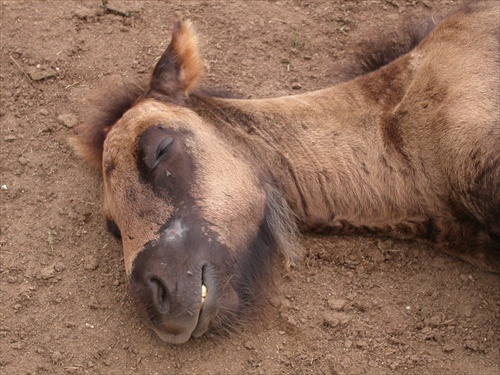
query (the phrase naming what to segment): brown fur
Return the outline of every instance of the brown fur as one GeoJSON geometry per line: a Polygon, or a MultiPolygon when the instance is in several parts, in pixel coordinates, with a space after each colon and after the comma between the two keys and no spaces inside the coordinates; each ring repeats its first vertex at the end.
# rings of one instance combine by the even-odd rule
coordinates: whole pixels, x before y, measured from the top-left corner
{"type": "Polygon", "coordinates": [[[168,47],[158,62],[154,69],[150,86],[149,97],[172,101],[182,104],[192,90],[198,83],[204,73],[202,60],[198,53],[197,44],[197,38],[190,21],[182,22],[178,19],[174,24],[174,29],[172,39],[168,47]]]}
{"type": "MultiPolygon", "coordinates": [[[[260,296],[275,267],[275,256],[279,251],[292,259],[296,253],[294,237],[295,222],[304,229],[339,233],[366,232],[387,234],[405,238],[422,238],[435,244],[442,250],[491,271],[500,272],[500,188],[500,122],[498,108],[499,86],[499,3],[478,3],[452,14],[412,50],[372,72],[330,88],[300,95],[269,99],[247,100],[219,98],[195,94],[195,87],[203,72],[194,37],[189,25],[176,23],[172,41],[153,72],[152,82],[146,94],[113,125],[107,120],[88,124],[77,139],[79,149],[92,160],[103,160],[105,215],[121,233],[126,267],[135,301],[155,331],[166,341],[181,342],[244,310],[260,296]],[[200,283],[207,283],[217,298],[200,307],[200,283]]],[[[134,100],[123,100],[122,110],[139,97],[133,93],[134,100]]]]}
{"type": "Polygon", "coordinates": [[[109,76],[99,93],[95,93],[89,104],[92,111],[87,117],[87,122],[76,128],[75,132],[70,139],[70,142],[76,151],[78,155],[97,168],[101,168],[103,146],[104,140],[112,126],[120,119],[122,115],[136,103],[145,94],[147,89],[146,85],[138,83],[132,80],[126,80],[122,77],[118,75],[109,76]],[[110,91],[114,95],[109,95],[110,91]]]}

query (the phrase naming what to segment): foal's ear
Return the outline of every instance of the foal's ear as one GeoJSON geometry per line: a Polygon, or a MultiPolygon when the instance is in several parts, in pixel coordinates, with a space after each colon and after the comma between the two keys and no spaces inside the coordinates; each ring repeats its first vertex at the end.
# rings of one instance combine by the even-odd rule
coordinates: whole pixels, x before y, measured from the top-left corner
{"type": "Polygon", "coordinates": [[[154,69],[150,85],[150,90],[148,96],[166,96],[170,99],[176,99],[186,97],[195,87],[204,74],[203,63],[198,50],[197,38],[193,28],[189,21],[185,21],[175,20],[171,42],[156,65],[154,69]]]}

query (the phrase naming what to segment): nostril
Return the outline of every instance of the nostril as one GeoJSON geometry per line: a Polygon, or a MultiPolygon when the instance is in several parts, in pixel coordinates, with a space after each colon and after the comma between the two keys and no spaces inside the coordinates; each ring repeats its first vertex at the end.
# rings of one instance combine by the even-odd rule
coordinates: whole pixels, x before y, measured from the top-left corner
{"type": "Polygon", "coordinates": [[[157,278],[150,278],[150,285],[152,293],[152,301],[154,305],[161,314],[167,314],[169,307],[169,301],[168,290],[162,281],[157,278]]]}

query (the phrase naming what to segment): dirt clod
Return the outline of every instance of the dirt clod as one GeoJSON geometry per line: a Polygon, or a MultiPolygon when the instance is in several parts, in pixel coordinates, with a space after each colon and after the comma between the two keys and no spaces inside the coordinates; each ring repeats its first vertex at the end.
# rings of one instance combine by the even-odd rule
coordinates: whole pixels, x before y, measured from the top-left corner
{"type": "Polygon", "coordinates": [[[448,353],[452,353],[455,349],[455,347],[453,345],[447,344],[443,346],[443,352],[448,353]]]}
{"type": "Polygon", "coordinates": [[[78,19],[85,20],[90,20],[97,16],[100,12],[96,9],[94,9],[81,5],[77,5],[79,6],[76,6],[72,13],[74,17],[77,17],[78,19]]]}
{"type": "Polygon", "coordinates": [[[16,310],[18,310],[22,308],[22,305],[18,303],[17,303],[13,305],[13,309],[16,310]]]}
{"type": "Polygon", "coordinates": [[[59,122],[68,128],[72,128],[73,127],[78,123],[78,119],[77,118],[74,114],[70,113],[63,113],[65,114],[60,114],[57,118],[59,122]]]}
{"type": "Polygon", "coordinates": [[[57,272],[61,272],[65,270],[66,268],[65,264],[61,262],[59,262],[54,264],[54,268],[57,272]]]}
{"type": "Polygon", "coordinates": [[[63,358],[63,354],[61,353],[62,352],[56,351],[51,354],[51,361],[55,364],[60,363],[63,358]]]}
{"type": "Polygon", "coordinates": [[[348,323],[351,319],[349,315],[341,313],[325,313],[324,317],[323,318],[323,323],[325,326],[332,327],[336,327],[340,325],[344,325],[348,323]]]}
{"type": "Polygon", "coordinates": [[[464,345],[466,349],[468,349],[472,351],[476,351],[479,350],[479,346],[477,341],[475,340],[466,340],[464,345]]]}
{"type": "Polygon", "coordinates": [[[40,275],[41,279],[46,280],[53,278],[55,275],[55,270],[54,265],[50,265],[50,266],[43,268],[40,271],[40,275]]]}
{"type": "Polygon", "coordinates": [[[256,347],[254,342],[250,341],[246,341],[244,344],[244,347],[249,350],[255,350],[256,347]]]}
{"type": "Polygon", "coordinates": [[[29,159],[26,158],[22,156],[18,158],[18,161],[20,165],[24,166],[28,164],[29,163],[29,159]]]}
{"type": "Polygon", "coordinates": [[[118,14],[119,16],[129,17],[138,15],[142,10],[142,6],[141,2],[137,1],[110,0],[106,1],[106,10],[112,13],[118,14]]]}
{"type": "Polygon", "coordinates": [[[27,69],[30,77],[33,81],[42,81],[51,78],[55,77],[58,74],[56,70],[55,70],[50,67],[38,65],[36,66],[32,66],[27,69]]]}
{"type": "Polygon", "coordinates": [[[95,296],[91,296],[89,299],[88,305],[90,308],[97,309],[100,307],[97,298],[95,296]]]}
{"type": "Polygon", "coordinates": [[[99,261],[97,257],[92,255],[85,257],[83,261],[83,265],[84,269],[89,270],[95,270],[97,269],[99,265],[99,261]]]}
{"type": "Polygon", "coordinates": [[[346,300],[342,299],[339,299],[333,298],[328,300],[328,305],[330,308],[331,309],[335,311],[339,311],[343,310],[346,304],[346,300]]]}

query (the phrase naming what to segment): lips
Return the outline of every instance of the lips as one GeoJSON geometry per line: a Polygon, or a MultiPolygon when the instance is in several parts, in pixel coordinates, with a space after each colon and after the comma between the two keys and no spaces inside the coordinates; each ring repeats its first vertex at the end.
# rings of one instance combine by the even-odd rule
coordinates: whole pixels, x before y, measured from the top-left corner
{"type": "Polygon", "coordinates": [[[212,292],[209,294],[207,286],[204,284],[202,284],[201,291],[201,304],[199,312],[198,321],[196,327],[193,331],[191,335],[195,337],[199,337],[208,331],[209,326],[212,319],[215,314],[215,299],[212,292]]]}
{"type": "Polygon", "coordinates": [[[212,305],[214,304],[216,298],[212,298],[208,293],[208,289],[206,285],[202,284],[201,289],[201,303],[199,307],[197,319],[192,324],[192,329],[185,328],[184,332],[178,333],[179,334],[168,333],[171,327],[168,330],[161,326],[149,325],[163,341],[174,344],[181,344],[187,342],[192,337],[199,337],[208,331],[211,319],[213,318],[215,309],[212,305]]]}

